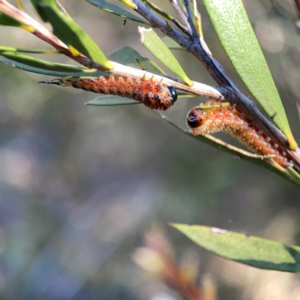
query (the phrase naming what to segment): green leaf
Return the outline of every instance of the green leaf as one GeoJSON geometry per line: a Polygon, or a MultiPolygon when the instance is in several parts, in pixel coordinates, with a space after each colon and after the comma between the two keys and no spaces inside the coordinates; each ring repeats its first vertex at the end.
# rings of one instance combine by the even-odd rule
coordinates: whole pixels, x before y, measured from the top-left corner
{"type": "Polygon", "coordinates": [[[135,50],[130,47],[126,46],[109,54],[110,57],[114,60],[122,64],[133,67],[137,68],[141,67],[137,61],[138,60],[148,71],[160,74],[165,74],[165,72],[156,64],[152,61],[147,58],[142,56],[135,50]]]}
{"type": "Polygon", "coordinates": [[[23,4],[22,5],[22,0],[16,0],[16,4],[19,10],[25,11],[23,10],[25,10],[23,4]]]}
{"type": "Polygon", "coordinates": [[[1,25],[10,26],[22,27],[22,23],[19,22],[11,17],[7,15],[2,12],[0,12],[0,23],[1,25]]]}
{"type": "Polygon", "coordinates": [[[127,105],[140,104],[142,103],[131,99],[125,98],[118,96],[104,95],[86,103],[87,105],[96,106],[110,106],[127,105]]]}
{"type": "Polygon", "coordinates": [[[169,49],[176,50],[184,50],[181,46],[172,39],[168,37],[164,38],[162,40],[169,49]]]}
{"type": "Polygon", "coordinates": [[[50,7],[54,10],[57,10],[61,12],[67,16],[69,16],[65,10],[62,6],[58,1],[59,0],[31,0],[32,3],[39,15],[42,19],[45,22],[49,22],[51,23],[49,19],[49,14],[45,8],[50,7]]]}
{"type": "Polygon", "coordinates": [[[75,56],[79,54],[78,51],[90,58],[90,59],[108,69],[113,69],[113,67],[107,60],[105,56],[98,46],[82,28],[78,24],[74,22],[71,18],[55,0],[31,0],[32,3],[43,20],[43,21],[48,22],[52,25],[54,34],[65,43],[67,44],[75,56]]]}
{"type": "Polygon", "coordinates": [[[183,80],[188,86],[192,86],[193,83],[187,76],[177,60],[172,53],[168,48],[152,29],[146,29],[139,26],[139,31],[141,35],[141,41],[148,50],[163,64],[169,69],[177,76],[183,80]]]}
{"type": "Polygon", "coordinates": [[[57,50],[36,50],[26,49],[3,46],[0,46],[0,53],[3,52],[7,52],[24,53],[41,54],[60,54],[62,53],[57,50]]]}
{"type": "Polygon", "coordinates": [[[67,76],[74,76],[78,77],[83,76],[88,76],[86,75],[97,77],[104,75],[106,75],[106,73],[85,68],[65,64],[53,63],[28,56],[19,54],[15,52],[0,52],[0,62],[7,64],[19,69],[35,73],[54,76],[62,77],[67,76]]]}
{"type": "Polygon", "coordinates": [[[279,95],[261,49],[252,28],[241,0],[204,0],[205,6],[218,36],[227,54],[236,70],[247,87],[252,94],[262,106],[278,127],[283,132],[287,138],[291,149],[297,149],[297,144],[292,135],[286,115],[279,95]]]}
{"type": "Polygon", "coordinates": [[[232,232],[225,230],[211,227],[201,226],[193,226],[178,224],[172,224],[172,226],[179,230],[197,244],[214,253],[225,258],[258,268],[271,270],[275,270],[295,273],[300,271],[300,247],[285,244],[253,236],[232,232]]]}
{"type": "Polygon", "coordinates": [[[151,26],[149,23],[142,19],[137,17],[134,15],[125,10],[118,6],[107,2],[108,1],[102,0],[85,0],[91,4],[96,6],[105,11],[116,15],[123,18],[134,21],[140,23],[150,26],[151,26]]]}
{"type": "Polygon", "coordinates": [[[300,174],[296,172],[293,168],[289,167],[289,168],[283,170],[282,172],[282,176],[299,185],[300,187],[300,174]]]}

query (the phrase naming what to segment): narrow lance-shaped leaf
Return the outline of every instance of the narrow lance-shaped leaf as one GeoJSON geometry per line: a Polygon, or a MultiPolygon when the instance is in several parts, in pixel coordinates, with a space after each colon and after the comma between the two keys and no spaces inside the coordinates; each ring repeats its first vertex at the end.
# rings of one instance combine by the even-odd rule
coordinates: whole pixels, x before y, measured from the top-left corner
{"type": "Polygon", "coordinates": [[[78,77],[83,76],[88,76],[86,75],[98,77],[99,76],[106,75],[106,73],[90,69],[64,64],[54,63],[24,55],[13,52],[0,52],[0,62],[10,65],[14,67],[25,71],[54,76],[60,77],[69,76],[74,76],[78,77]]]}
{"type": "Polygon", "coordinates": [[[11,17],[7,15],[2,12],[0,12],[0,25],[10,26],[21,27],[22,27],[22,23],[19,22],[11,17]]]}
{"type": "Polygon", "coordinates": [[[31,0],[31,1],[44,22],[48,22],[52,25],[54,34],[65,43],[67,44],[75,56],[79,54],[78,51],[85,55],[97,63],[108,69],[113,69],[113,65],[108,62],[105,56],[98,46],[82,28],[75,22],[71,18],[59,4],[56,0],[31,0]]]}
{"type": "Polygon", "coordinates": [[[288,168],[283,170],[282,172],[282,176],[287,178],[291,181],[295,183],[300,186],[300,174],[295,171],[292,167],[290,167],[288,168]]]}
{"type": "Polygon", "coordinates": [[[98,97],[95,99],[86,103],[87,105],[94,106],[110,106],[127,105],[140,104],[142,103],[131,99],[130,99],[118,96],[104,95],[100,97],[98,97]]]}
{"type": "Polygon", "coordinates": [[[91,4],[96,6],[105,11],[116,15],[123,18],[134,21],[140,23],[150,26],[151,26],[149,23],[142,19],[137,17],[134,15],[125,10],[118,6],[107,2],[108,1],[102,0],[85,0],[91,4]]]}
{"type": "Polygon", "coordinates": [[[173,224],[172,226],[179,230],[197,244],[212,252],[225,258],[239,262],[244,264],[263,269],[274,270],[289,272],[300,272],[300,247],[285,244],[253,236],[232,232],[225,230],[211,227],[201,226],[193,226],[178,224],[173,224]]]}
{"type": "Polygon", "coordinates": [[[162,40],[166,45],[169,49],[176,50],[184,50],[180,45],[170,38],[168,37],[164,38],[162,40]]]}
{"type": "Polygon", "coordinates": [[[18,8],[19,9],[24,11],[24,7],[22,1],[23,0],[16,0],[16,4],[18,8]]]}
{"type": "Polygon", "coordinates": [[[17,48],[4,46],[0,46],[0,52],[8,52],[23,53],[40,54],[61,54],[61,52],[57,50],[44,50],[38,49],[34,50],[30,49],[17,48]]]}
{"type": "Polygon", "coordinates": [[[146,48],[163,64],[169,69],[177,76],[183,80],[188,86],[192,86],[193,82],[188,78],[181,66],[170,50],[168,48],[152,29],[148,29],[139,27],[139,31],[141,36],[141,41],[146,48]]]}
{"type": "Polygon", "coordinates": [[[218,36],[227,54],[239,75],[252,94],[262,106],[278,127],[285,135],[289,141],[290,149],[297,149],[297,144],[292,134],[282,103],[265,59],[250,23],[241,0],[204,0],[205,6],[218,36]]]}
{"type": "Polygon", "coordinates": [[[109,55],[113,60],[125,65],[137,68],[141,67],[138,62],[140,62],[146,69],[148,71],[156,73],[165,74],[165,72],[155,63],[147,58],[140,55],[140,53],[130,47],[126,46],[109,54],[109,55]]]}

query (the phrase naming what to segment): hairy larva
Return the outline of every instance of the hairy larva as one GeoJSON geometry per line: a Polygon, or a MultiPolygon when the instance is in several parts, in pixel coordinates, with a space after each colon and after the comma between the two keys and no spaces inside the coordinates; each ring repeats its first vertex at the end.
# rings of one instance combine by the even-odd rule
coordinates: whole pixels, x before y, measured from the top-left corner
{"type": "Polygon", "coordinates": [[[155,81],[153,78],[149,79],[144,78],[140,79],[118,76],[119,77],[112,76],[106,78],[102,76],[98,78],[86,78],[66,77],[58,78],[48,81],[42,81],[42,83],[54,84],[64,86],[70,86],[92,92],[96,93],[116,95],[123,97],[131,98],[140,102],[144,103],[144,105],[152,109],[165,110],[172,106],[177,99],[177,93],[174,87],[168,86],[162,82],[155,81]]]}
{"type": "Polygon", "coordinates": [[[234,106],[225,107],[220,103],[209,101],[203,105],[206,106],[211,106],[211,108],[205,109],[198,107],[193,108],[188,114],[187,119],[187,123],[194,135],[204,135],[222,131],[228,133],[239,140],[239,141],[245,145],[255,153],[260,155],[269,156],[280,165],[286,168],[290,165],[286,156],[286,152],[275,143],[273,143],[269,137],[267,137],[250,122],[248,121],[246,117],[236,110],[234,106]]]}

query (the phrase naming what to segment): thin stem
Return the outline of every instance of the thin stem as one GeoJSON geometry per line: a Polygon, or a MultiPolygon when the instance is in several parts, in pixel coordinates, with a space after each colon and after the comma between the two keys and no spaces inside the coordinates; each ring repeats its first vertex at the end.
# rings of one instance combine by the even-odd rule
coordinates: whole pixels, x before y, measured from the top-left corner
{"type": "Polygon", "coordinates": [[[179,4],[177,0],[170,0],[171,3],[175,10],[176,10],[179,17],[181,21],[184,25],[189,33],[192,33],[191,28],[188,22],[186,13],[184,12],[182,8],[179,4]]]}
{"type": "Polygon", "coordinates": [[[202,36],[203,36],[202,28],[201,23],[201,16],[198,10],[197,3],[197,1],[195,0],[193,0],[194,15],[195,23],[196,28],[199,35],[202,36]]]}
{"type": "Polygon", "coordinates": [[[168,20],[170,20],[174,19],[174,17],[166,13],[159,7],[152,2],[153,1],[147,0],[141,0],[145,3],[152,9],[160,15],[168,20]]]}
{"type": "Polygon", "coordinates": [[[177,20],[174,19],[172,20],[175,25],[185,34],[190,38],[192,39],[193,38],[192,33],[191,33],[187,30],[179,23],[178,24],[177,20]]]}
{"type": "Polygon", "coordinates": [[[192,32],[193,36],[195,37],[199,37],[198,33],[193,20],[192,10],[191,9],[189,0],[183,0],[183,2],[186,8],[187,12],[187,16],[188,22],[190,25],[192,32]]]}

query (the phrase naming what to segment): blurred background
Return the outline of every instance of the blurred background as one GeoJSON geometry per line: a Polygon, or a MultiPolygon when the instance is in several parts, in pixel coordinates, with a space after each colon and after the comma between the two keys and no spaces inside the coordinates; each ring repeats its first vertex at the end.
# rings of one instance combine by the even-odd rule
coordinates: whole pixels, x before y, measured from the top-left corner
{"type": "MultiPolygon", "coordinates": [[[[300,189],[271,172],[210,147],[181,133],[162,120],[150,110],[142,105],[111,107],[90,107],[83,104],[98,97],[92,93],[59,87],[36,84],[41,80],[46,80],[51,77],[28,73],[0,64],[0,249],[0,299],[55,299],[59,300],[96,299],[160,299],[173,300],[182,299],[181,295],[169,287],[157,276],[153,276],[138,266],[131,257],[144,243],[144,233],[154,224],[161,224],[178,261],[188,252],[199,260],[197,281],[209,274],[219,299],[300,299],[300,275],[261,270],[224,260],[198,247],[167,224],[172,222],[213,226],[294,244],[300,244],[300,189]]],[[[244,3],[277,85],[296,139],[300,142],[300,130],[296,103],[300,101],[300,38],[295,29],[296,14],[291,1],[245,0],[244,3]]],[[[140,43],[136,23],[129,21],[123,27],[123,19],[105,12],[84,1],[60,1],[68,13],[89,33],[106,54],[124,46],[131,46],[143,55],[153,59],[140,43]]],[[[203,20],[204,37],[214,56],[223,66],[230,77],[245,94],[250,96],[239,79],[221,47],[209,21],[201,1],[197,1],[203,20]]],[[[24,48],[52,49],[30,34],[17,28],[1,27],[0,33],[1,45],[24,48]]],[[[213,81],[194,57],[183,51],[173,51],[191,79],[214,86],[213,81]]],[[[184,128],[187,113],[192,107],[207,100],[199,98],[181,99],[165,114],[184,128]]],[[[42,56],[43,59],[76,64],[62,56],[42,56]]],[[[174,15],[175,13],[167,1],[153,1],[174,15]]],[[[29,2],[24,0],[25,10],[38,19],[29,2]]],[[[219,136],[235,144],[226,136],[219,136]]]]}

